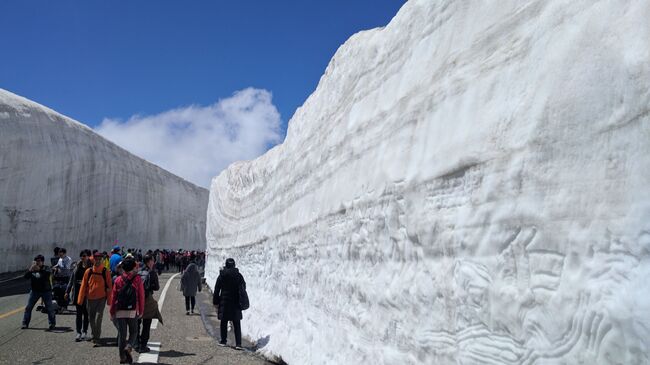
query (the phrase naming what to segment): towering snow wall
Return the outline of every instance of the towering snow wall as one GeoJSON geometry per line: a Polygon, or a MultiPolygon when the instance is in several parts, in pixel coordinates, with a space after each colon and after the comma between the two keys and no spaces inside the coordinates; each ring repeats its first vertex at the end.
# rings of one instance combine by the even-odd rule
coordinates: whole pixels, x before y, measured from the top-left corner
{"type": "Polygon", "coordinates": [[[413,0],[406,3],[387,27],[356,34],[337,51],[315,91],[291,119],[286,141],[254,161],[234,164],[212,181],[208,211],[209,282],[212,286],[225,257],[234,257],[247,281],[251,305],[242,322],[244,333],[259,341],[263,351],[280,355],[292,364],[649,364],[650,326],[649,264],[650,231],[650,2],[643,0],[489,1],[413,0]]]}
{"type": "Polygon", "coordinates": [[[0,89],[0,258],[0,272],[25,269],[37,252],[50,257],[55,246],[66,247],[70,257],[78,257],[79,249],[92,248],[110,250],[115,240],[129,247],[154,248],[205,247],[205,226],[208,192],[124,150],[95,133],[89,128],[40,105],[0,89]]]}

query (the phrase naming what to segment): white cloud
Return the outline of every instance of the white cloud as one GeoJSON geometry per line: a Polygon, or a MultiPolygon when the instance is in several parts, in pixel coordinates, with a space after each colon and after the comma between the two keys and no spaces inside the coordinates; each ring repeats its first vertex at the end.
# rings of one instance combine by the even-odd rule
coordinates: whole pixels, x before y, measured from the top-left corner
{"type": "Polygon", "coordinates": [[[253,159],[264,153],[270,147],[282,141],[280,114],[272,103],[272,94],[267,90],[248,88],[234,93],[232,97],[220,100],[213,105],[205,106],[190,106],[166,111],[156,115],[146,116],[136,115],[125,121],[105,119],[95,130],[101,135],[134,154],[155,164],[200,186],[209,188],[210,180],[231,163],[236,161],[253,159]]]}

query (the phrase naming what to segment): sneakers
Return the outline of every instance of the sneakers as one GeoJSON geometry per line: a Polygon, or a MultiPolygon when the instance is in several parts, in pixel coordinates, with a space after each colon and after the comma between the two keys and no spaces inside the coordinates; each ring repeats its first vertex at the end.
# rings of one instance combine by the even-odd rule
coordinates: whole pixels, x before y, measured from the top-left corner
{"type": "Polygon", "coordinates": [[[241,350],[239,351],[244,350],[244,348],[240,346],[235,346],[235,350],[241,350]]]}
{"type": "Polygon", "coordinates": [[[128,347],[125,350],[125,357],[126,363],[131,364],[133,363],[133,359],[131,354],[132,348],[128,347]]]}
{"type": "Polygon", "coordinates": [[[77,333],[75,340],[75,342],[79,342],[82,341],[82,335],[81,333],[77,333]]]}
{"type": "Polygon", "coordinates": [[[22,324],[21,329],[27,329],[28,327],[28,325],[24,324],[22,324]]]}
{"type": "Polygon", "coordinates": [[[187,310],[186,315],[190,315],[190,312],[188,311],[187,310]]]}
{"type": "Polygon", "coordinates": [[[194,310],[191,310],[190,313],[193,314],[194,314],[194,310]]]}
{"type": "Polygon", "coordinates": [[[81,340],[83,340],[84,341],[88,339],[88,337],[87,332],[83,332],[81,335],[81,340]]]}
{"type": "Polygon", "coordinates": [[[228,345],[224,342],[219,342],[218,345],[222,347],[226,347],[228,345]]]}
{"type": "Polygon", "coordinates": [[[150,348],[147,346],[141,346],[138,351],[140,353],[145,353],[150,352],[150,348]]]}
{"type": "Polygon", "coordinates": [[[50,324],[48,328],[49,331],[51,331],[55,329],[55,324],[50,324]]]}

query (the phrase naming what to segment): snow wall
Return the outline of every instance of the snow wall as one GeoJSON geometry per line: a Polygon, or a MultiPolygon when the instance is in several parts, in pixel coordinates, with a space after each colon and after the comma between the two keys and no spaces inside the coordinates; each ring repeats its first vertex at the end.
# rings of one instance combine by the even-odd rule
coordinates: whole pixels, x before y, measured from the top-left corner
{"type": "Polygon", "coordinates": [[[650,2],[645,0],[487,1],[411,0],[385,28],[357,33],[337,51],[314,92],[292,118],[285,142],[254,161],[236,163],[212,180],[208,210],[207,245],[209,252],[208,281],[212,286],[225,257],[234,257],[247,281],[251,305],[242,322],[244,334],[258,341],[263,353],[279,355],[291,364],[649,364],[650,326],[650,262],[650,2]]]}
{"type": "Polygon", "coordinates": [[[69,256],[76,260],[81,249],[92,248],[109,251],[116,239],[122,246],[144,248],[187,248],[196,249],[205,247],[205,226],[208,192],[132,154],[103,138],[84,125],[24,98],[0,89],[0,258],[0,272],[26,269],[38,252],[51,258],[55,246],[66,247],[69,256]]]}

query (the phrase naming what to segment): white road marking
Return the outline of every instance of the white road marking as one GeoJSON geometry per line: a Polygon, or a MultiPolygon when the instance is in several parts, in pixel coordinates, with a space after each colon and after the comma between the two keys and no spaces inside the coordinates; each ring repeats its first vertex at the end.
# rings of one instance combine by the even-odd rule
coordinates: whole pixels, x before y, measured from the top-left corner
{"type": "MultiPolygon", "coordinates": [[[[162,291],[159,299],[158,304],[159,311],[163,312],[162,311],[162,309],[166,295],[167,292],[174,278],[180,274],[181,273],[176,273],[170,277],[162,291]]],[[[152,319],[151,329],[157,329],[158,321],[159,323],[158,319],[152,319]]]]}
{"type": "Polygon", "coordinates": [[[150,342],[148,345],[149,349],[150,347],[150,352],[146,353],[139,354],[138,360],[137,363],[157,363],[161,346],[161,342],[150,342]]]}

